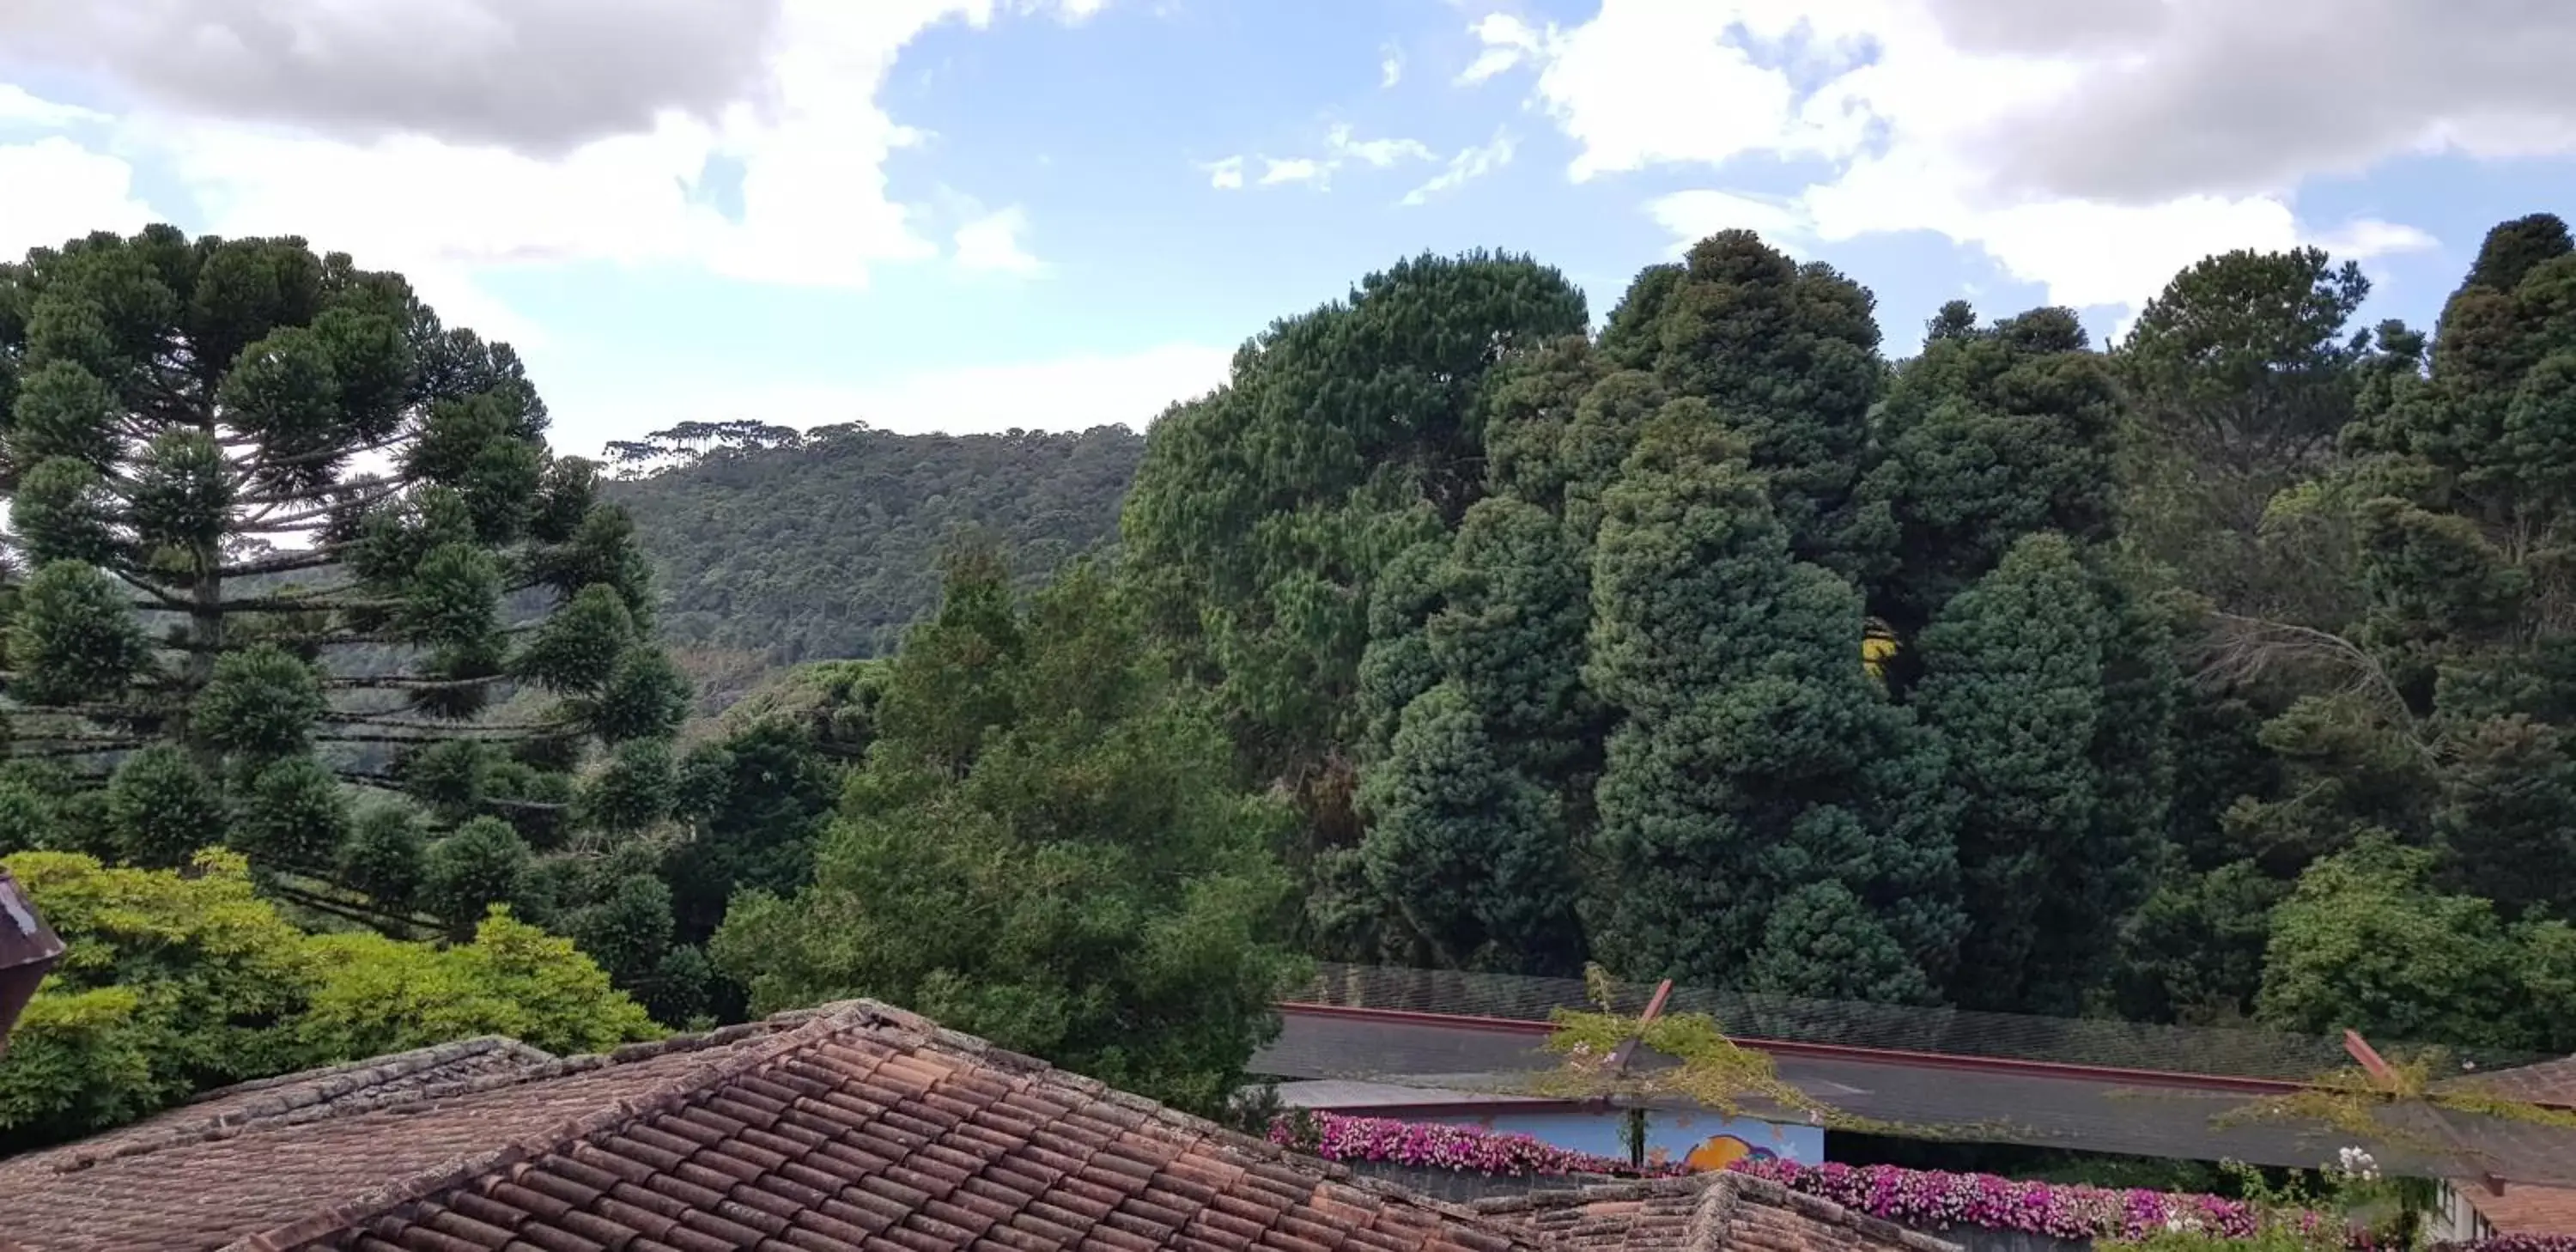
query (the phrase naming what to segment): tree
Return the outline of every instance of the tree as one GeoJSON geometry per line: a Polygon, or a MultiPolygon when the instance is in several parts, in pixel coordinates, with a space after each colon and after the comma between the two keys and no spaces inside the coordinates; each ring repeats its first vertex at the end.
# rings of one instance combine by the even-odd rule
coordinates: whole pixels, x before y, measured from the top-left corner
{"type": "Polygon", "coordinates": [[[654,1038],[661,1032],[642,1007],[612,986],[608,974],[566,939],[549,935],[497,908],[477,926],[471,943],[442,946],[402,943],[369,933],[314,936],[307,943],[318,978],[293,1029],[314,1056],[363,1058],[482,1035],[501,1035],[559,1055],[595,1054],[633,1040],[654,1038]]]}
{"type": "Polygon", "coordinates": [[[2182,272],[2143,308],[2111,360],[2129,404],[2131,438],[2126,530],[2129,541],[2232,611],[2307,617],[2310,592],[2263,540],[2267,511],[2278,494],[2326,470],[2337,440],[2354,416],[2373,337],[2348,325],[2371,289],[2356,263],[2335,264],[2319,249],[2271,253],[2241,250],[2205,259],[2182,272]]]}
{"type": "Polygon", "coordinates": [[[209,850],[180,871],[114,867],[75,853],[35,852],[8,857],[6,865],[66,944],[65,959],[39,990],[0,1063],[0,1150],[34,1146],[128,1122],[206,1088],[496,1032],[557,1052],[595,1051],[658,1034],[652,1022],[571,944],[495,914],[470,943],[446,947],[400,942],[371,933],[308,936],[257,895],[247,861],[235,853],[209,850]]]}
{"type": "MultiPolygon", "coordinates": [[[[559,844],[570,783],[586,746],[667,738],[684,710],[687,691],[650,639],[651,581],[624,514],[595,500],[592,466],[547,452],[547,413],[513,350],[444,326],[398,275],[360,270],[346,255],[317,256],[299,239],[193,239],[158,225],[126,239],[99,233],[0,267],[0,471],[12,512],[6,547],[29,568],[5,632],[5,693],[21,707],[11,755],[59,762],[84,786],[104,788],[117,854],[143,865],[179,865],[204,844],[230,842],[267,873],[361,885],[391,856],[377,828],[365,857],[350,853],[352,789],[419,796],[449,825],[480,815],[506,821],[541,848],[559,844]]],[[[445,901],[465,925],[490,898],[445,901]]]]}
{"type": "Polygon", "coordinates": [[[2261,984],[2274,907],[2287,896],[2290,886],[2264,874],[2252,861],[2237,861],[2200,874],[2170,874],[2122,925],[2119,962],[2111,979],[2111,999],[2123,1016],[2136,1020],[2207,1025],[2235,1024],[2251,1017],[2261,984]]]}
{"type": "Polygon", "coordinates": [[[2106,968],[2120,924],[2147,891],[2163,813],[2120,814],[2108,804],[2115,761],[2096,762],[2097,743],[2111,730],[2104,683],[2113,643],[2113,615],[2098,595],[2074,544],[2056,533],[2040,533],[2016,543],[1993,572],[1948,602],[1920,638],[1922,673],[1911,707],[1945,745],[1954,802],[1959,806],[1958,849],[1969,928],[1960,952],[1957,998],[1967,1008],[2073,1014],[2106,968]]]}
{"type": "Polygon", "coordinates": [[[640,548],[651,557],[663,595],[654,629],[671,648],[771,665],[891,654],[909,627],[936,610],[941,546],[961,529],[987,533],[1012,554],[1016,586],[1033,589],[1069,561],[1115,543],[1121,498],[1134,478],[1147,439],[1124,426],[975,435],[909,435],[855,425],[819,427],[793,440],[762,423],[715,423],[695,433],[720,445],[699,456],[663,440],[693,424],[657,434],[649,446],[607,450],[622,474],[650,471],[606,484],[603,495],[633,513],[640,548]]]}
{"type": "Polygon", "coordinates": [[[1732,230],[1701,240],[1677,269],[1656,268],[1641,276],[1605,332],[1604,350],[1618,368],[1650,370],[1671,396],[1704,399],[1746,442],[1745,459],[1770,482],[1774,507],[1798,557],[1856,575],[1889,540],[1884,510],[1853,501],[1869,432],[1869,412],[1885,381],[1873,295],[1821,262],[1801,266],[1748,231],[1732,230]]]}
{"type": "Polygon", "coordinates": [[[1559,799],[1512,764],[1507,746],[1488,730],[1488,720],[1456,682],[1442,683],[1406,707],[1387,762],[1366,774],[1359,799],[1372,824],[1359,849],[1371,887],[1396,911],[1435,967],[1562,973],[1580,968],[1581,943],[1574,910],[1579,892],[1565,817],[1559,799]]]}
{"type": "Polygon", "coordinates": [[[2507,926],[2482,898],[2441,894],[2431,885],[2436,860],[2428,851],[2399,845],[2384,832],[2370,832],[2347,851],[2315,863],[2276,912],[2258,1002],[2260,1020],[2275,1028],[2319,1035],[2348,1027],[2384,1039],[2523,1049],[2544,1046],[2564,1029],[2534,1016],[2554,1006],[2531,994],[2536,932],[2507,926]]]}
{"type": "Polygon", "coordinates": [[[1479,253],[1456,258],[1418,257],[1364,278],[1347,299],[1278,323],[1237,353],[1229,384],[1210,395],[1175,407],[1156,422],[1122,521],[1122,575],[1146,588],[1154,634],[1175,644],[1191,673],[1215,683],[1248,782],[1281,782],[1298,800],[1307,834],[1301,862],[1357,841],[1351,804],[1355,746],[1366,733],[1356,698],[1378,573],[1408,548],[1439,536],[1483,493],[1486,475],[1481,438],[1488,376],[1518,349],[1559,342],[1586,329],[1584,297],[1560,273],[1520,257],[1479,253]]]}
{"type": "Polygon", "coordinates": [[[878,740],[818,848],[812,884],[790,898],[753,890],[737,897],[711,947],[717,966],[749,987],[754,1012],[859,993],[906,1005],[946,1024],[1181,1107],[1213,1111],[1231,1095],[1296,963],[1276,937],[1290,900],[1289,884],[1268,850],[1285,816],[1276,803],[1234,790],[1229,748],[1218,725],[1171,684],[1141,633],[1136,611],[1100,573],[1080,566],[1021,610],[1013,605],[998,561],[953,563],[940,617],[920,627],[889,669],[878,740]]]}
{"type": "MultiPolygon", "coordinates": [[[[1795,560],[1767,486],[1701,401],[1671,404],[1640,443],[1613,489],[1593,555],[1590,685],[1617,717],[1597,795],[1602,885],[1596,889],[1592,940],[1605,962],[1639,977],[1670,977],[1703,985],[1742,986],[1782,904],[1813,884],[1838,883],[1856,903],[1845,941],[1876,975],[1816,970],[1816,990],[1916,1001],[1946,982],[1962,927],[1950,806],[1940,797],[1941,754],[1900,709],[1889,706],[1861,667],[1862,611],[1858,592],[1827,569],[1795,560]],[[1896,970],[1882,959],[1890,946],[1907,960],[1896,970]]],[[[1840,906],[1811,895],[1812,912],[1840,906]]]]}
{"type": "MultiPolygon", "coordinates": [[[[1876,421],[1880,458],[1858,489],[1863,499],[1888,507],[1899,533],[1894,568],[1878,582],[1872,605],[1905,636],[1922,627],[1951,597],[1992,569],[2026,536],[2049,530],[2089,544],[2109,537],[2116,496],[2112,459],[2119,409],[2113,383],[2071,310],[2038,309],[1981,329],[1969,325],[1933,335],[1920,356],[1900,367],[1876,421]]],[[[1962,302],[1948,310],[1955,320],[1972,321],[1973,316],[1962,302]]]]}

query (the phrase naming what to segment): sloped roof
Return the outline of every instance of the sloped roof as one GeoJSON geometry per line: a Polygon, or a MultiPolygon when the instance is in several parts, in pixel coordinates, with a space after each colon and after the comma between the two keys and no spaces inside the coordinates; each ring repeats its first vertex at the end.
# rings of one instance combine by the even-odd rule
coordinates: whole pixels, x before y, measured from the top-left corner
{"type": "MultiPolygon", "coordinates": [[[[13,1252],[287,1252],[291,1249],[446,1252],[514,1249],[694,1252],[755,1248],[901,1252],[1191,1249],[1195,1252],[1514,1252],[1543,1246],[1528,1230],[1355,1176],[873,1003],[854,1002],[707,1035],[454,1077],[379,1099],[303,1101],[280,1115],[184,1120],[104,1153],[87,1144],[0,1163],[0,1247],[13,1252]]],[[[270,1091],[313,1088],[309,1074],[270,1091]]]]}
{"type": "Polygon", "coordinates": [[[1502,1219],[1569,1252],[1707,1252],[1740,1247],[1776,1252],[1959,1252],[1955,1245],[1791,1190],[1773,1181],[1731,1172],[1484,1200],[1473,1206],[1477,1212],[1502,1219]]]}
{"type": "Polygon", "coordinates": [[[2450,1079],[2434,1085],[2438,1089],[2476,1091],[2504,1099],[2545,1105],[2576,1106],[2576,1056],[2450,1079]]]}
{"type": "Polygon", "coordinates": [[[30,1172],[58,1172],[82,1164],[224,1134],[252,1124],[294,1124],[461,1091],[483,1078],[505,1081],[556,1061],[550,1054],[506,1038],[482,1037],[217,1089],[148,1118],[66,1146],[0,1161],[0,1179],[30,1172]]]}
{"type": "Polygon", "coordinates": [[[2576,1235],[2576,1190],[2508,1183],[2502,1195],[2491,1194],[2471,1184],[2459,1184],[2459,1188],[2478,1212],[2501,1235],[2576,1235]]]}

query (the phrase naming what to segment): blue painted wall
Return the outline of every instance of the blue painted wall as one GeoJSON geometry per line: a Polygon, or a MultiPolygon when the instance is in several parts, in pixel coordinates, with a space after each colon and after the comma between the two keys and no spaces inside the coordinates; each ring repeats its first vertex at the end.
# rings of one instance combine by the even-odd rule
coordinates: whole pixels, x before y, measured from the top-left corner
{"type": "MultiPolygon", "coordinates": [[[[1730,1118],[1714,1113],[1658,1112],[1648,1114],[1647,1145],[1650,1152],[1660,1149],[1677,1163],[1714,1136],[1731,1135],[1755,1150],[1764,1150],[1781,1159],[1808,1165],[1824,1163],[1824,1132],[1821,1127],[1774,1123],[1748,1118],[1730,1118]]],[[[1555,1147],[1624,1159],[1626,1148],[1619,1137],[1623,1115],[1618,1111],[1517,1113],[1499,1109],[1490,1113],[1465,1113],[1429,1116],[1418,1120],[1528,1134],[1555,1147]]]]}

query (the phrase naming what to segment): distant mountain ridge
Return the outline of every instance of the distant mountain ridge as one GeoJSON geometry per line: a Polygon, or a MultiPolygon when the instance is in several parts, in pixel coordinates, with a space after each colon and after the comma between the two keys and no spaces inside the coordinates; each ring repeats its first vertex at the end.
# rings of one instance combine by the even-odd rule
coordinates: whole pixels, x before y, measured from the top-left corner
{"type": "Polygon", "coordinates": [[[755,654],[769,664],[883,655],[894,650],[906,628],[936,607],[942,548],[961,532],[979,529],[1002,541],[1021,577],[1034,583],[1062,564],[1115,539],[1120,504],[1142,458],[1145,437],[1120,425],[1075,432],[1018,431],[995,435],[905,435],[853,426],[828,427],[806,434],[745,425],[763,436],[697,452],[623,445],[652,452],[665,469],[609,485],[608,495],[632,512],[643,548],[655,562],[663,601],[659,632],[679,649],[755,654]]]}

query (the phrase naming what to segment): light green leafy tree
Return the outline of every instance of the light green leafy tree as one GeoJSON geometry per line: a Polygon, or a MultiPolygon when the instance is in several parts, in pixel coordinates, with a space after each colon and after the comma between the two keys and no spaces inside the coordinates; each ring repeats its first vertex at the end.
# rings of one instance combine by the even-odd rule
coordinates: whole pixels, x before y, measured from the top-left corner
{"type": "Polygon", "coordinates": [[[747,986],[755,1013],[845,996],[876,996],[1127,1089],[1201,1111],[1221,1108],[1273,1020],[1270,1004],[1297,966],[1279,937],[1289,919],[1290,885],[1270,850],[1287,815],[1278,803],[1236,790],[1223,730],[1171,683],[1120,593],[1101,573],[1079,566],[1024,608],[1014,605],[1001,561],[988,555],[954,563],[939,617],[917,629],[888,670],[874,744],[819,845],[811,884],[791,897],[755,890],[737,897],[711,947],[718,967],[747,986]]]}

